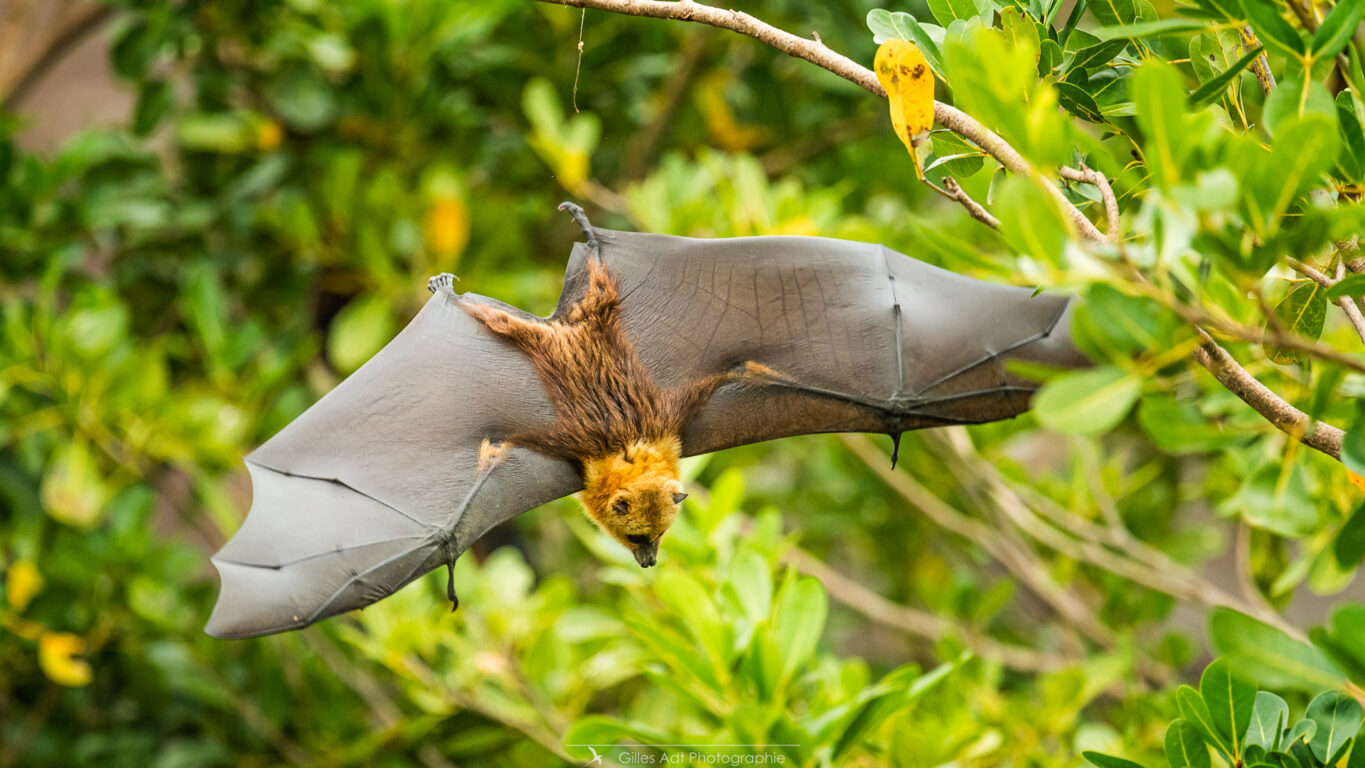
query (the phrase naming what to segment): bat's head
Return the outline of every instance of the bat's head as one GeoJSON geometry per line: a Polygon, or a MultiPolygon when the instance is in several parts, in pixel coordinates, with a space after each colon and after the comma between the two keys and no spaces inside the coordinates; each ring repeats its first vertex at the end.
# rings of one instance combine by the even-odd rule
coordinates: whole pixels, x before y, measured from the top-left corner
{"type": "Polygon", "coordinates": [[[584,489],[580,496],[590,518],[632,552],[642,568],[656,564],[659,540],[672,524],[685,494],[679,476],[680,443],[675,437],[656,441],[636,441],[620,451],[584,462],[584,489]]]}

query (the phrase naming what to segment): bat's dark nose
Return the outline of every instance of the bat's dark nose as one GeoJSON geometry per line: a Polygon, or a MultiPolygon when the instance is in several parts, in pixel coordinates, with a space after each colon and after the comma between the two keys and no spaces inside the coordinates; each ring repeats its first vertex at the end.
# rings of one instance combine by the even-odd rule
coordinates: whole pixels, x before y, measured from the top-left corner
{"type": "Polygon", "coordinates": [[[633,549],[634,556],[638,563],[642,567],[650,567],[655,565],[657,561],[657,542],[650,542],[650,543],[639,545],[633,549]]]}

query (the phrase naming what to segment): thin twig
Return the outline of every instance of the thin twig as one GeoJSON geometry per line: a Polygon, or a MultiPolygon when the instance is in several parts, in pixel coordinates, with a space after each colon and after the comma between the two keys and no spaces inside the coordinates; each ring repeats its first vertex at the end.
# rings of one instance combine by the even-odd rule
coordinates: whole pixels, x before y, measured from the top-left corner
{"type": "Polygon", "coordinates": [[[581,9],[579,35],[577,46],[577,53],[575,74],[572,89],[572,105],[576,115],[580,112],[577,102],[577,95],[578,87],[581,71],[581,66],[585,48],[584,41],[584,29],[586,17],[586,8],[581,9]]]}
{"type": "MultiPolygon", "coordinates": [[[[995,466],[976,451],[965,428],[949,428],[925,439],[945,447],[937,454],[953,460],[949,468],[978,479],[988,486],[991,498],[1009,519],[1037,541],[1074,560],[1091,564],[1139,584],[1185,601],[1201,603],[1210,607],[1225,606],[1256,617],[1295,637],[1303,634],[1267,605],[1252,599],[1241,600],[1213,584],[1158,550],[1133,537],[1122,527],[1120,536],[1101,528],[1073,514],[1063,517],[1049,515],[1051,526],[1031,506],[995,466]]],[[[1032,493],[1036,501],[1042,494],[1032,493]]]]}
{"type": "Polygon", "coordinates": [[[864,435],[845,435],[840,437],[852,451],[894,491],[937,525],[981,546],[1004,565],[1062,617],[1100,645],[1109,648],[1115,647],[1111,631],[1099,621],[1091,610],[1079,597],[1056,582],[1047,566],[1033,554],[1006,540],[992,527],[955,509],[905,473],[890,470],[885,456],[864,435]]]}
{"type": "Polygon", "coordinates": [[[984,209],[980,204],[975,201],[964,191],[953,177],[945,175],[942,179],[943,186],[950,195],[966,209],[973,219],[981,222],[994,229],[1000,229],[1000,221],[984,209]]]}
{"type": "Polygon", "coordinates": [[[1320,452],[1339,460],[1345,432],[1324,422],[1317,422],[1281,398],[1252,376],[1204,331],[1199,330],[1203,342],[1194,353],[1196,360],[1213,374],[1223,386],[1243,400],[1278,429],[1320,452]]]}
{"type": "Polygon", "coordinates": [[[1106,215],[1106,235],[1108,242],[1117,244],[1121,239],[1120,215],[1117,199],[1107,178],[1102,172],[1092,169],[1081,163],[1079,170],[1064,166],[1058,169],[1059,175],[1069,180],[1092,184],[1097,187],[1101,195],[1106,215]]]}
{"type": "MultiPolygon", "coordinates": [[[[1266,55],[1263,49],[1252,68],[1260,84],[1264,94],[1268,95],[1276,85],[1274,77],[1270,69],[1266,55]]],[[[1253,49],[1260,45],[1250,24],[1243,26],[1239,31],[1244,46],[1249,50],[1253,49]]]]}
{"type": "Polygon", "coordinates": [[[1076,659],[1001,642],[986,636],[972,633],[939,616],[890,601],[799,548],[791,548],[781,558],[802,573],[818,578],[834,600],[885,626],[937,641],[947,637],[955,637],[978,656],[998,662],[1009,668],[1032,672],[1051,672],[1074,664],[1076,659]]]}
{"type": "MultiPolygon", "coordinates": [[[[1216,315],[1199,307],[1172,300],[1156,291],[1143,291],[1144,295],[1154,298],[1195,326],[1198,331],[1203,332],[1207,329],[1212,329],[1237,340],[1265,345],[1272,345],[1297,350],[1358,372],[1365,373],[1365,362],[1342,352],[1320,341],[1310,340],[1296,334],[1274,328],[1263,330],[1216,315]]],[[[1272,311],[1269,316],[1274,324],[1274,315],[1272,311]]]]}

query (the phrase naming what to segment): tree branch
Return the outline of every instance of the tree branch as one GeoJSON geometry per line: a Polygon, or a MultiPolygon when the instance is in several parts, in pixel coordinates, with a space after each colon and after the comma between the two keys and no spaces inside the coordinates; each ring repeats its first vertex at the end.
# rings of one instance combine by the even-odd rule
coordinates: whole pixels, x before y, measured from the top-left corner
{"type": "Polygon", "coordinates": [[[818,578],[834,600],[885,626],[937,641],[947,637],[956,637],[969,649],[979,656],[1017,670],[1033,672],[1053,672],[1075,663],[1075,659],[1001,642],[989,637],[972,633],[936,615],[892,602],[816,558],[800,548],[791,548],[780,558],[801,573],[818,578]]]}
{"type": "Polygon", "coordinates": [[[1069,180],[1092,184],[1099,190],[1104,205],[1106,216],[1106,234],[1108,242],[1115,244],[1119,242],[1121,236],[1120,215],[1116,197],[1105,175],[1080,163],[1079,170],[1064,166],[1059,168],[1058,172],[1061,177],[1069,180]]]}
{"type": "Polygon", "coordinates": [[[40,53],[26,65],[24,69],[14,77],[12,86],[5,92],[0,93],[0,109],[13,109],[23,102],[31,91],[53,67],[59,63],[81,42],[90,34],[98,30],[113,14],[113,7],[101,4],[86,9],[77,17],[64,23],[46,43],[40,53]]]}
{"type": "Polygon", "coordinates": [[[1195,359],[1213,374],[1224,387],[1235,394],[1280,430],[1309,446],[1339,461],[1344,435],[1343,430],[1321,422],[1315,422],[1306,414],[1285,401],[1253,377],[1204,331],[1199,330],[1202,343],[1194,352],[1195,359]]]}
{"type": "Polygon", "coordinates": [[[1101,623],[1092,610],[1078,595],[1057,582],[1046,565],[1032,552],[1025,547],[1010,541],[990,525],[960,512],[903,472],[897,472],[888,468],[885,455],[876,448],[867,437],[860,435],[842,435],[841,440],[894,491],[912,506],[918,509],[937,525],[981,546],[1007,568],[1064,619],[1104,648],[1113,648],[1115,642],[1111,631],[1101,623]]]}
{"type": "Polygon", "coordinates": [[[961,204],[973,218],[994,229],[999,229],[1000,221],[987,211],[964,191],[953,177],[946,176],[942,178],[943,186],[952,198],[961,204]]]}

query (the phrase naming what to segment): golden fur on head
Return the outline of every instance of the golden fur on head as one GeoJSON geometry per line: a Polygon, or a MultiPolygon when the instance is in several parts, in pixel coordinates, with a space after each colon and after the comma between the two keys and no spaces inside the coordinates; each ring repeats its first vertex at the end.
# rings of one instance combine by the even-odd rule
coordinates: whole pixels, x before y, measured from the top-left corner
{"type": "Polygon", "coordinates": [[[679,474],[680,443],[675,436],[651,441],[637,440],[620,451],[583,462],[585,489],[579,494],[588,516],[604,530],[633,552],[640,565],[647,567],[655,563],[659,541],[674,520],[683,495],[679,474]]]}

